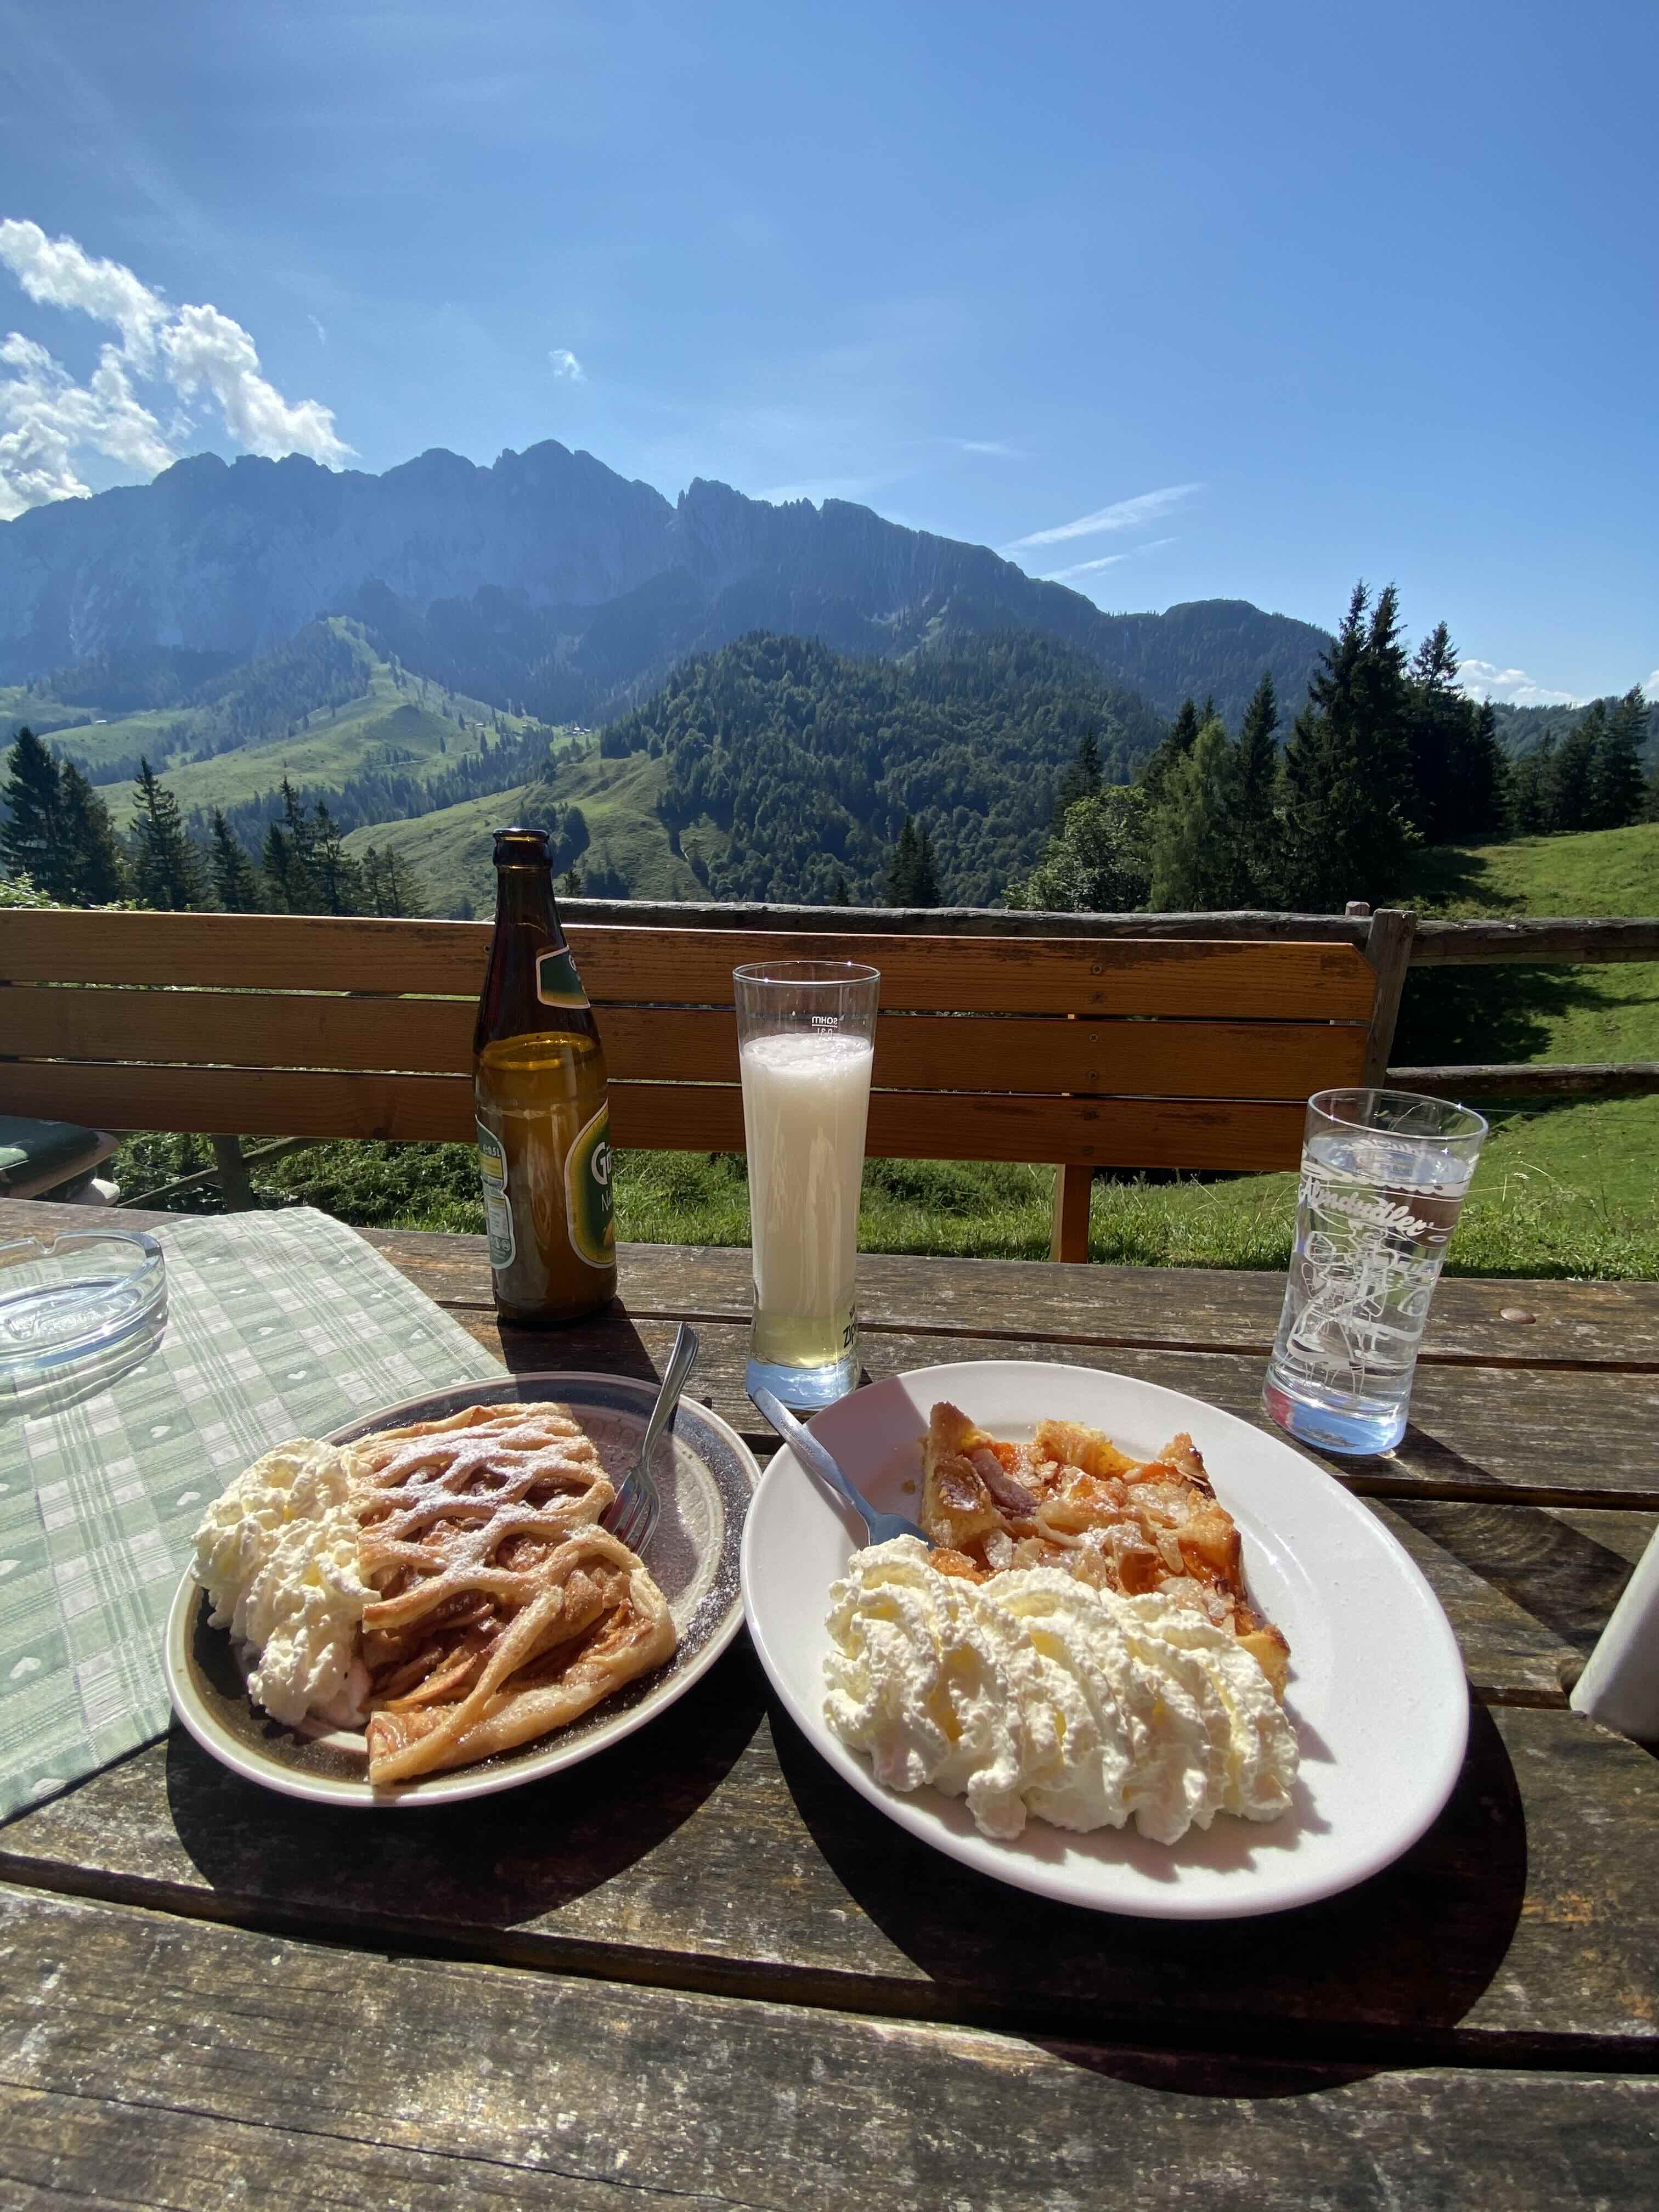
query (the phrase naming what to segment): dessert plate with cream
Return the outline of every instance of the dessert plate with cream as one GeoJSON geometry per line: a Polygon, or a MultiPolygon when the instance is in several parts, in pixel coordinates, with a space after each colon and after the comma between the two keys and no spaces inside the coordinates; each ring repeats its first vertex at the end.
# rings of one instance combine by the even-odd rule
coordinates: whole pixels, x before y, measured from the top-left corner
{"type": "MultiPolygon", "coordinates": [[[[264,1541],[249,1508],[268,1521],[317,1523],[297,1584],[271,1571],[267,1613],[282,1614],[281,1627],[255,1650],[216,1621],[198,1532],[197,1562],[181,1580],[164,1633],[164,1668],[175,1712],[198,1743],[233,1771],[287,1795],[347,1808],[409,1808],[474,1798],[516,1786],[586,1760],[641,1727],[690,1689],[730,1644],[743,1620],[738,1583],[739,1533],[758,1470],[743,1440],[714,1413],[684,1397],[653,1455],[663,1511],[639,1559],[590,1522],[594,1502],[611,1497],[636,1459],[657,1394],[656,1385],[621,1376],[561,1371],[465,1385],[367,1415],[326,1439],[277,1447],[240,1480],[287,1487],[228,1497],[209,1517],[216,1554],[264,1541]],[[398,1474],[404,1455],[422,1462],[434,1495],[444,1485],[441,1446],[473,1453],[479,1491],[509,1499],[514,1477],[535,1455],[523,1448],[525,1424],[551,1415],[551,1429],[567,1431],[571,1474],[570,1522],[541,1543],[549,1605],[585,1582],[592,1605],[617,1583],[617,1559],[647,1571],[639,1585],[659,1615],[640,1668],[617,1667],[617,1686],[593,1698],[568,1698],[577,1717],[497,1749],[460,1757],[454,1765],[375,1788],[369,1778],[377,1725],[308,1709],[305,1687],[290,1676],[325,1643],[331,1623],[297,1604],[319,1583],[356,1590],[373,1541],[396,1552],[386,1522],[361,1529],[350,1513],[333,1529],[344,1500],[324,1495],[347,1446],[392,1455],[388,1479],[422,1525],[452,1526],[462,1538],[479,1514],[433,1507],[416,1473],[398,1474]],[[507,1423],[511,1444],[497,1446],[490,1424],[507,1423]],[[562,1579],[556,1570],[568,1551],[580,1568],[562,1579]],[[573,1493],[590,1485],[585,1505],[573,1493]]],[[[495,1589],[536,1578],[508,1549],[523,1539],[511,1535],[479,1565],[464,1561],[452,1574],[495,1589]]],[[[434,1572],[422,1592],[411,1571],[393,1605],[445,1598],[448,1585],[434,1572]]],[[[410,1650],[427,1641],[422,1620],[444,1621],[442,1610],[416,1617],[410,1650]]],[[[522,1508],[544,1528],[556,1510],[546,1502],[522,1508]]],[[[556,1702],[561,1689],[519,1692],[556,1702]]],[[[580,1660],[562,1680],[567,1686],[592,1657],[580,1660]]],[[[591,1640],[573,1632],[569,1648],[587,1650],[591,1640]]],[[[501,1505],[502,1522],[520,1508],[501,1505]]]]}
{"type": "MultiPolygon", "coordinates": [[[[1312,1460],[1233,1415],[1154,1383],[1082,1367],[1036,1362],[981,1362],[916,1370],[857,1392],[814,1417],[811,1430],[878,1509],[920,1516],[933,1409],[959,1410],[983,1439],[1029,1440],[1064,1423],[1109,1437],[1135,1462],[1162,1462],[1170,1439],[1191,1440],[1192,1467],[1237,1528],[1249,1601],[1290,1647],[1280,1698],[1229,1633],[1202,1623],[1183,1635],[1162,1595],[1103,1597],[1048,1565],[961,1580],[971,1562],[915,1543],[862,1552],[863,1532],[784,1447],[760,1480],[741,1541],[744,1609],[763,1665],[792,1717],[834,1770],[901,1827],[977,1871],[1052,1899],[1133,1916],[1200,1919],[1260,1915],[1309,1904],[1363,1881],[1409,1849],[1434,1821],[1455,1787],[1467,1743],[1469,1697],[1458,1647],[1437,1599],[1416,1565],[1380,1522],[1312,1460]],[[1023,1707],[1006,1728],[985,1700],[1006,1696],[1023,1707]],[[1042,1782],[1018,1799],[1023,1756],[1042,1782]],[[1195,1818],[1170,1817],[1183,1792],[1195,1818]]],[[[990,1481],[1018,1508],[1018,1483],[990,1466],[990,1481]]]]}

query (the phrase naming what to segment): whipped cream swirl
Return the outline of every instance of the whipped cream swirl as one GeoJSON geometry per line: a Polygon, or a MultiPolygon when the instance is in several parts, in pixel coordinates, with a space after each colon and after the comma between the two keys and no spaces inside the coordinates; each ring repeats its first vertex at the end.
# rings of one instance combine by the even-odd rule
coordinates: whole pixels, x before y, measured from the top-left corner
{"type": "Polygon", "coordinates": [[[830,1594],[824,1718],[843,1743],[871,1756],[878,1779],[902,1792],[928,1784],[964,1798],[981,1832],[1002,1839],[1019,1835],[1030,1814],[1074,1832],[1123,1826],[1132,1815],[1141,1834],[1169,1844],[1223,1811],[1265,1822],[1288,1808],[1299,1762],[1296,1736],[1258,1663],[1231,1633],[1175,1599],[1155,1593],[1131,1598],[1094,1588],[1052,1566],[1008,1570],[980,1584],[938,1571],[921,1540],[906,1537],[855,1553],[830,1594]]]}

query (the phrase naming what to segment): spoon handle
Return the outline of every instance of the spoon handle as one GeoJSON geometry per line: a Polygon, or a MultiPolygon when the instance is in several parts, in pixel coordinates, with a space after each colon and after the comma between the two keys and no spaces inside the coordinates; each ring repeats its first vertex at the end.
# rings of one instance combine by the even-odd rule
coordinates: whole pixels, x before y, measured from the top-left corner
{"type": "Polygon", "coordinates": [[[790,1445],[798,1458],[832,1487],[864,1522],[867,1537],[873,1536],[872,1515],[866,1501],[845,1476],[832,1455],[769,1389],[755,1386],[749,1395],[767,1419],[790,1445]]]}

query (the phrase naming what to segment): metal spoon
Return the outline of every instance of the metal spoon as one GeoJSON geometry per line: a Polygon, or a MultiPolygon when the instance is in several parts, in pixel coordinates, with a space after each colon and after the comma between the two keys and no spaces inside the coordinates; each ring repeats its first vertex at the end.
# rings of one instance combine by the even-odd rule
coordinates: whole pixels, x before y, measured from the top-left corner
{"type": "Polygon", "coordinates": [[[660,1492],[648,1465],[652,1450],[677,1403],[698,1357],[699,1340],[689,1324],[681,1323],[638,1454],[611,1508],[603,1517],[603,1526],[635,1553],[642,1553],[659,1520],[661,1507],[660,1492]]]}
{"type": "Polygon", "coordinates": [[[756,1387],[749,1392],[755,1405],[793,1449],[798,1460],[834,1491],[864,1521],[868,1544],[878,1545],[902,1536],[915,1536],[932,1547],[933,1540],[918,1524],[901,1515],[878,1511],[844,1474],[830,1453],[770,1390],[756,1387]]]}

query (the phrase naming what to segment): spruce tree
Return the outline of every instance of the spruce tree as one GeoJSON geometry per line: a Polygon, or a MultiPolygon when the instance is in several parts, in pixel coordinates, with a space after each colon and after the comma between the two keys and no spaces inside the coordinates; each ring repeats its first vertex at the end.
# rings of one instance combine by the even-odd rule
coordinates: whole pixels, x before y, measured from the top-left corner
{"type": "Polygon", "coordinates": [[[1246,708],[1237,749],[1237,811],[1231,837],[1237,855],[1235,871],[1238,904],[1269,906],[1278,900],[1282,865],[1280,827],[1277,806],[1279,767],[1276,733],[1279,716],[1271,672],[1265,672],[1246,708]]]}
{"type": "Polygon", "coordinates": [[[1158,802],[1169,771],[1192,747],[1202,726],[1195,702],[1189,696],[1184,700],[1168,732],[1145,763],[1140,775],[1140,783],[1154,805],[1158,802]]]}
{"type": "Polygon", "coordinates": [[[1338,911],[1348,899],[1382,897],[1395,889],[1412,833],[1406,805],[1410,791],[1410,759],[1406,731],[1407,684],[1404,653],[1398,638],[1397,594],[1388,586],[1370,609],[1366,586],[1357,585],[1339,632],[1310,682],[1308,704],[1297,717],[1285,758],[1285,896],[1304,910],[1338,911]]]}
{"type": "Polygon", "coordinates": [[[353,915],[362,912],[364,904],[362,879],[357,864],[344,852],[343,834],[321,799],[315,803],[312,850],[312,860],[323,912],[335,916],[353,915]]]}
{"type": "Polygon", "coordinates": [[[1596,759],[1607,730],[1607,703],[1599,698],[1589,705],[1555,753],[1551,781],[1547,798],[1547,830],[1556,833],[1577,831],[1591,827],[1592,787],[1596,759]]]}
{"type": "Polygon", "coordinates": [[[298,914],[318,913],[325,910],[314,860],[314,825],[285,775],[280,787],[283,805],[283,821],[271,823],[266,832],[263,856],[264,875],[282,910],[298,914]]]}
{"type": "Polygon", "coordinates": [[[1150,838],[1151,878],[1150,903],[1154,911],[1194,911],[1222,909],[1240,902],[1234,832],[1237,819],[1241,761],[1217,715],[1202,726],[1192,747],[1169,771],[1153,817],[1150,838]]]}
{"type": "Polygon", "coordinates": [[[1534,836],[1548,831],[1555,768],[1555,744],[1553,735],[1547,735],[1537,746],[1515,761],[1510,769],[1507,790],[1508,826],[1516,836],[1534,836]]]}
{"type": "Polygon", "coordinates": [[[1449,839],[1471,839],[1500,834],[1506,818],[1508,773],[1505,759],[1497,732],[1496,711],[1491,702],[1470,702],[1466,725],[1455,757],[1455,769],[1449,793],[1446,835],[1449,839]]]}
{"type": "Polygon", "coordinates": [[[1470,712],[1456,683],[1460,664],[1443,620],[1423,641],[1410,665],[1407,730],[1413,784],[1411,817],[1419,833],[1431,844],[1443,842],[1450,834],[1449,795],[1457,771],[1457,757],[1470,712]]]}
{"type": "Polygon", "coordinates": [[[200,860],[185,832],[177,799],[161,782],[145,757],[141,756],[137,795],[137,807],[131,830],[133,890],[139,904],[154,909],[185,911],[200,908],[204,896],[200,860]]]}
{"type": "Polygon", "coordinates": [[[215,807],[210,817],[210,866],[217,904],[226,913],[252,913],[262,911],[265,903],[258,878],[250,858],[233,832],[222,809],[215,807]]]}
{"type": "Polygon", "coordinates": [[[100,906],[115,902],[126,896],[127,873],[119,841],[106,803],[74,763],[65,762],[61,765],[60,778],[65,870],[70,879],[68,895],[76,904],[100,906]]]}
{"type": "Polygon", "coordinates": [[[1596,830],[1624,827],[1640,819],[1646,795],[1640,752],[1647,732],[1648,710],[1641,686],[1636,686],[1613,704],[1591,761],[1586,826],[1596,830]]]}
{"type": "Polygon", "coordinates": [[[919,903],[915,896],[919,864],[920,845],[914,818],[907,813],[888,866],[885,885],[885,903],[893,907],[906,907],[919,903]]]}
{"type": "Polygon", "coordinates": [[[918,832],[913,895],[909,902],[919,907],[935,908],[940,902],[940,880],[934,851],[928,831],[924,827],[918,832]]]}
{"type": "Polygon", "coordinates": [[[0,825],[0,852],[10,873],[27,875],[38,890],[56,899],[67,899],[61,775],[58,765],[32,730],[21,726],[8,757],[8,778],[1,793],[7,815],[0,825]]]}
{"type": "Polygon", "coordinates": [[[1081,799],[1097,797],[1102,787],[1103,775],[1098,742],[1092,729],[1081,738],[1076,754],[1060,776],[1053,820],[1055,830],[1061,826],[1070,806],[1081,799]]]}

